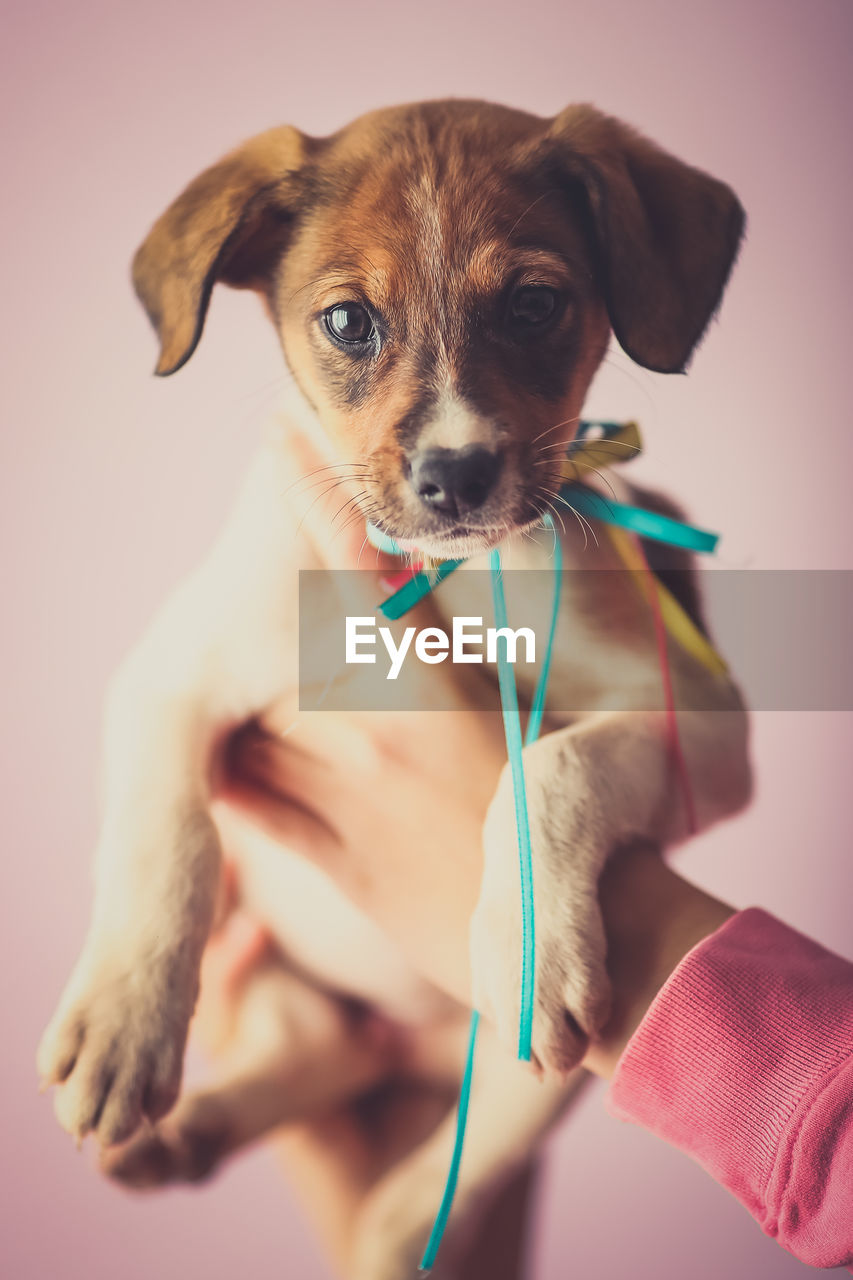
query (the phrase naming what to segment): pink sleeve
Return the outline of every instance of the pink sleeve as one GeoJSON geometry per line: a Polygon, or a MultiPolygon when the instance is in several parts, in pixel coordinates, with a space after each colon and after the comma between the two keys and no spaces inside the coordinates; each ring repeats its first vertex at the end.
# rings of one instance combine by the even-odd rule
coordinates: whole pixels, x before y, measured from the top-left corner
{"type": "Polygon", "coordinates": [[[734,916],[687,955],[663,987],[620,1059],[608,1096],[608,1106],[619,1117],[641,1124],[694,1158],[743,1203],[765,1231],[804,1262],[820,1268],[853,1264],[853,966],[759,909],[750,909],[734,916]]]}

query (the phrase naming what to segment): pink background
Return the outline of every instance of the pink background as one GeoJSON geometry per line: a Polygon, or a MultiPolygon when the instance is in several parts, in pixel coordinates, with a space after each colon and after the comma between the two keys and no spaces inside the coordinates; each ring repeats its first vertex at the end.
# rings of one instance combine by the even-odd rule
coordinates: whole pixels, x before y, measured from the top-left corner
{"type": "MultiPolygon", "coordinates": [[[[850,55],[853,15],[849,0],[583,1],[401,4],[183,0],[31,2],[7,10],[2,73],[4,156],[2,463],[5,844],[2,866],[2,1232],[0,1270],[13,1280],[59,1275],[71,1280],[292,1275],[311,1280],[328,1274],[265,1152],[239,1161],[211,1187],[136,1201],[101,1181],[53,1122],[49,1101],[36,1097],[33,1048],[81,940],[88,911],[87,868],[95,821],[93,786],[99,708],[107,675],[164,592],[198,557],[220,522],[238,472],[283,376],[276,343],[253,297],[220,292],[197,357],[172,381],[153,380],[154,340],[128,286],[128,259],[152,220],[193,174],[239,139],[284,120],[321,134],[369,107],[428,96],[481,96],[551,114],[570,100],[592,100],[735,186],[750,215],[750,233],[722,312],[687,379],[652,376],[615,353],[594,390],[592,411],[640,417],[650,446],[643,473],[685,500],[698,521],[725,530],[723,564],[752,567],[853,567],[849,513],[850,221],[850,55]]],[[[605,1115],[600,1091],[589,1097],[555,1141],[539,1219],[536,1280],[562,1277],[784,1278],[802,1273],[700,1169],[644,1133],[605,1115]]],[[[851,716],[777,713],[756,717],[757,801],[747,816],[685,852],[682,868],[736,904],[758,902],[851,956],[849,835],[851,716]]]]}

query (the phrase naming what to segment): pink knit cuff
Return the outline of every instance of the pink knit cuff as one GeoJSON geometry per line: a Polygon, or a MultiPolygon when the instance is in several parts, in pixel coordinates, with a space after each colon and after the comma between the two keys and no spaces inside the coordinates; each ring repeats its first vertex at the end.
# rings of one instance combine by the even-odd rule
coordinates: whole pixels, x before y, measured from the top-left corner
{"type": "Polygon", "coordinates": [[[766,1232],[814,1266],[839,1266],[853,1261],[849,1247],[853,1220],[853,966],[757,908],[738,913],[685,957],[658,995],[619,1061],[607,1100],[615,1115],[641,1124],[691,1155],[747,1206],[766,1232]]]}

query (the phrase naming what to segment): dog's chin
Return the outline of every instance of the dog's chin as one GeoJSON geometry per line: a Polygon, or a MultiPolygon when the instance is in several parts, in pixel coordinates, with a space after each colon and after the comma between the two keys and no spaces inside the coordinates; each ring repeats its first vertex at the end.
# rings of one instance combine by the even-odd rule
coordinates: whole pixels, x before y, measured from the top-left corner
{"type": "Polygon", "coordinates": [[[519,534],[529,528],[533,522],[505,524],[492,528],[478,528],[454,527],[443,533],[434,531],[406,538],[401,537],[395,538],[401,549],[415,556],[420,555],[434,560],[469,559],[486,553],[496,548],[509,538],[519,534]]]}
{"type": "Polygon", "coordinates": [[[427,535],[411,539],[396,539],[400,548],[416,557],[424,557],[435,560],[468,559],[478,555],[484,554],[499,544],[503,536],[497,533],[490,537],[487,531],[472,533],[443,536],[427,535]]]}

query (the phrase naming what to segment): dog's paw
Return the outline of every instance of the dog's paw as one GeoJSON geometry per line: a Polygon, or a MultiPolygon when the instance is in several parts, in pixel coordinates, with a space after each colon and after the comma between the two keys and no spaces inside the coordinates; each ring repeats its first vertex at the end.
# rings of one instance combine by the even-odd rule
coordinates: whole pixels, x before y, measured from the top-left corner
{"type": "MultiPolygon", "coordinates": [[[[547,922],[537,913],[535,979],[530,1060],[538,1071],[564,1077],[582,1061],[591,1038],[605,1026],[611,1005],[611,989],[604,965],[604,939],[597,905],[593,900],[587,912],[554,912],[547,922]]],[[[521,996],[522,932],[510,906],[483,895],[473,916],[471,930],[473,1004],[495,1027],[502,1045],[514,1055],[518,1052],[521,996]]]]}
{"type": "Polygon", "coordinates": [[[94,1133],[102,1147],[125,1141],[136,1131],[145,1116],[154,1121],[168,1112],[178,1096],[188,1024],[196,994],[194,981],[175,964],[170,964],[160,955],[154,963],[144,952],[134,961],[101,955],[98,960],[84,953],[67,987],[57,1011],[41,1039],[36,1062],[44,1087],[58,1084],[54,1107],[60,1125],[79,1142],[89,1133],[94,1133]]]}
{"type": "MultiPolygon", "coordinates": [[[[563,837],[572,824],[563,823],[542,795],[528,787],[532,852],[535,918],[535,972],[531,1059],[538,1070],[564,1076],[583,1059],[589,1040],[604,1027],[610,1010],[611,990],[605,964],[606,942],[597,895],[599,857],[582,840],[568,841],[563,837]]],[[[513,793],[510,775],[504,772],[484,826],[484,870],[480,896],[471,923],[472,994],[475,1007],[492,1022],[503,1045],[514,1055],[518,1052],[523,943],[519,863],[513,793]]]]}

